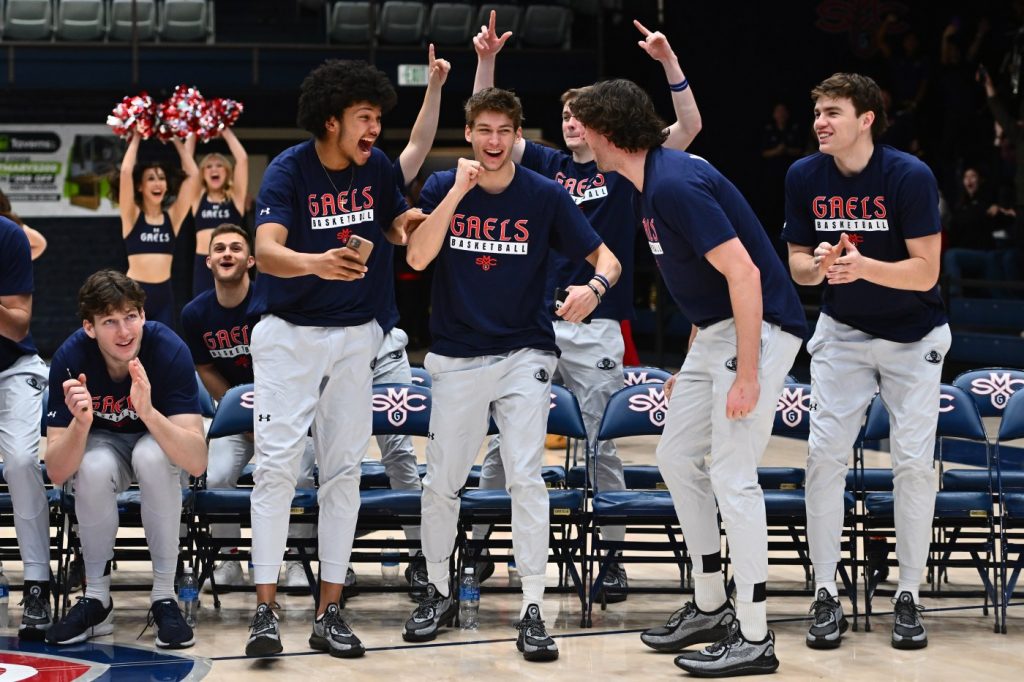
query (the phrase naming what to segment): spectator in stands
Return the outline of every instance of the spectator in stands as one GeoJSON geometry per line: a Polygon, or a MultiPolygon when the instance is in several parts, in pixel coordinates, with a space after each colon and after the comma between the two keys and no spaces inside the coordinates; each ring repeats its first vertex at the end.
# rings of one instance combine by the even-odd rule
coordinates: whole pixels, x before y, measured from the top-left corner
{"type": "Polygon", "coordinates": [[[13,505],[15,531],[24,567],[24,610],[18,637],[40,641],[51,624],[49,601],[50,558],[48,505],[39,460],[39,425],[41,402],[47,379],[46,366],[38,355],[29,331],[32,309],[33,275],[29,243],[22,229],[9,218],[0,217],[0,457],[4,464],[3,475],[7,483],[13,505]]]}
{"type": "Polygon", "coordinates": [[[915,111],[923,101],[927,90],[931,68],[928,58],[920,49],[920,39],[916,32],[907,25],[901,22],[896,15],[890,13],[883,20],[876,35],[876,45],[880,53],[889,63],[889,79],[892,85],[896,109],[915,111]],[[900,50],[896,51],[891,43],[893,37],[901,33],[899,38],[900,50]]]}
{"type": "Polygon", "coordinates": [[[127,276],[138,282],[146,293],[146,318],[150,321],[158,321],[170,327],[174,327],[175,309],[171,278],[174,244],[183,222],[189,213],[191,200],[197,194],[199,186],[199,172],[194,159],[180,139],[174,137],[173,142],[178,152],[185,177],[177,188],[172,180],[171,172],[158,163],[137,164],[138,153],[141,137],[134,133],[129,141],[120,170],[118,183],[112,184],[113,198],[120,206],[122,234],[128,256],[127,276]],[[178,193],[172,204],[166,205],[176,188],[178,193]]]}
{"type": "Polygon", "coordinates": [[[949,293],[951,297],[963,294],[963,288],[957,280],[963,277],[991,280],[1000,280],[1004,277],[1003,252],[995,250],[993,233],[997,230],[1004,211],[996,201],[995,193],[975,167],[968,167],[962,175],[962,191],[953,206],[945,240],[946,250],[943,256],[943,269],[946,276],[950,278],[949,293]]]}
{"type": "Polygon", "coordinates": [[[25,224],[23,220],[13,211],[9,198],[0,190],[0,217],[7,218],[20,226],[28,239],[30,247],[32,261],[38,259],[47,248],[47,242],[45,238],[41,233],[25,224]]]}
{"type": "MultiPolygon", "coordinates": [[[[200,178],[197,196],[189,198],[194,219],[195,239],[195,256],[193,270],[192,297],[214,287],[214,281],[207,263],[210,241],[213,229],[222,224],[242,225],[247,205],[248,175],[248,159],[246,151],[231,128],[226,127],[219,133],[231,152],[233,161],[219,153],[210,153],[203,156],[198,163],[200,178]]],[[[194,152],[197,138],[192,135],[186,142],[186,148],[191,156],[194,152]]]]}
{"type": "Polygon", "coordinates": [[[905,109],[897,110],[894,106],[893,97],[887,89],[881,88],[882,98],[889,126],[879,139],[879,143],[889,145],[899,150],[921,157],[923,154],[914,119],[914,111],[905,109]]]}
{"type": "Polygon", "coordinates": [[[195,375],[186,345],[162,323],[144,319],[145,292],[137,282],[114,270],[102,270],[90,276],[78,293],[78,310],[83,327],[70,335],[55,353],[50,368],[50,391],[47,416],[47,470],[56,486],[72,479],[87,581],[85,594],[61,620],[46,632],[48,644],[68,645],[113,632],[113,604],[110,593],[110,571],[118,522],[117,496],[137,479],[141,495],[141,516],[153,569],[149,622],[156,624],[156,645],[161,648],[184,648],[194,644],[194,633],[181,614],[174,592],[182,503],[180,478],[182,470],[197,477],[207,468],[207,454],[195,375]]]}
{"type": "Polygon", "coordinates": [[[1020,253],[1024,245],[1024,122],[1013,118],[1000,97],[990,75],[985,68],[980,68],[976,75],[983,84],[988,105],[997,123],[1002,127],[1003,133],[1015,149],[1016,165],[1014,188],[1014,225],[1010,239],[1012,252],[1006,264],[1007,269],[1006,277],[1015,280],[1020,269],[1020,253]]]}
{"type": "Polygon", "coordinates": [[[784,194],[782,189],[787,169],[796,159],[803,155],[804,129],[792,120],[790,108],[784,102],[778,102],[773,106],[771,118],[762,126],[760,145],[761,175],[758,185],[758,201],[759,217],[782,256],[784,249],[778,239],[784,219],[784,194]]]}

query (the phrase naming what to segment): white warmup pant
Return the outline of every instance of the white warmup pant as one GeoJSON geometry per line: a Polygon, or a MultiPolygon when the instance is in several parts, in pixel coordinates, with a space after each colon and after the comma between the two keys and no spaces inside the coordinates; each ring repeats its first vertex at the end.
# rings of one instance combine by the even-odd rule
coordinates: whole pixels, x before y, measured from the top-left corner
{"type": "MultiPolygon", "coordinates": [[[[613,441],[598,442],[597,436],[606,405],[612,394],[624,387],[622,368],[624,345],[620,324],[617,320],[595,319],[590,325],[555,321],[554,326],[557,344],[561,352],[554,377],[574,393],[579,402],[588,436],[591,458],[590,475],[598,490],[625,490],[625,483],[622,464],[613,441]]],[[[480,489],[498,489],[504,487],[505,481],[500,452],[501,438],[499,434],[491,438],[481,469],[480,489]]],[[[624,526],[606,526],[601,528],[604,539],[612,541],[621,541],[625,534],[624,526]]]]}
{"type": "Polygon", "coordinates": [[[694,557],[694,571],[703,574],[702,557],[721,553],[718,511],[726,529],[735,575],[737,601],[754,602],[755,588],[767,581],[767,531],[763,494],[758,481],[757,469],[769,441],[779,395],[802,340],[772,324],[762,323],[758,377],[761,394],[754,410],[744,419],[730,420],[726,417],[727,397],[735,379],[736,331],[732,318],[699,330],[675,382],[669,405],[664,430],[656,451],[658,465],[669,488],[690,554],[694,557]]]}
{"type": "Polygon", "coordinates": [[[93,428],[89,433],[82,462],[74,477],[75,506],[87,580],[102,578],[111,559],[119,524],[116,496],[129,488],[133,479],[138,481],[141,497],[141,516],[154,573],[174,575],[177,563],[182,502],[179,467],[173,464],[150,434],[119,434],[93,428]]]}
{"type": "Polygon", "coordinates": [[[251,346],[255,377],[255,446],[256,456],[255,487],[251,500],[253,535],[254,583],[275,584],[285,548],[290,505],[294,494],[306,435],[311,425],[320,478],[318,531],[321,577],[325,582],[343,584],[348,566],[360,502],[359,489],[362,456],[366,451],[372,429],[372,363],[383,336],[376,321],[353,327],[307,327],[295,325],[268,314],[252,329],[251,346]]]}
{"type": "Polygon", "coordinates": [[[0,374],[0,458],[4,463],[4,474],[13,504],[15,530],[24,567],[24,580],[45,581],[50,580],[49,523],[49,510],[39,460],[40,423],[43,406],[42,395],[48,381],[48,368],[37,355],[24,355],[0,374]]]}
{"type": "Polygon", "coordinates": [[[938,326],[920,340],[912,343],[900,343],[876,338],[822,314],[810,342],[812,395],[806,489],[809,548],[817,580],[833,581],[839,559],[844,514],[843,499],[848,462],[867,408],[877,389],[890,415],[890,437],[894,479],[895,525],[901,581],[919,583],[925,570],[929,548],[937,482],[933,461],[943,359],[952,341],[948,325],[938,326]]]}
{"type": "MultiPolygon", "coordinates": [[[[254,443],[245,433],[211,440],[209,444],[209,455],[206,487],[211,490],[220,489],[234,489],[243,470],[254,456],[254,443]]],[[[296,484],[296,488],[312,490],[316,487],[314,481],[315,455],[312,444],[312,439],[307,438],[301,462],[300,473],[296,484]]],[[[237,539],[241,537],[239,524],[211,524],[212,537],[227,539],[237,539]]],[[[313,523],[289,524],[288,537],[311,538],[316,531],[313,523]]]]}
{"type": "MultiPolygon", "coordinates": [[[[428,354],[423,365],[431,373],[433,402],[430,421],[431,438],[427,445],[427,468],[422,503],[422,543],[429,570],[448,560],[453,550],[460,504],[459,492],[464,485],[487,429],[491,409],[499,429],[505,434],[502,459],[512,501],[512,530],[514,550],[520,574],[523,578],[544,575],[548,552],[549,520],[549,497],[541,473],[547,417],[549,413],[551,376],[556,366],[555,353],[526,348],[504,355],[458,358],[428,354]]],[[[431,582],[444,582],[448,576],[431,574],[431,582]]]]}

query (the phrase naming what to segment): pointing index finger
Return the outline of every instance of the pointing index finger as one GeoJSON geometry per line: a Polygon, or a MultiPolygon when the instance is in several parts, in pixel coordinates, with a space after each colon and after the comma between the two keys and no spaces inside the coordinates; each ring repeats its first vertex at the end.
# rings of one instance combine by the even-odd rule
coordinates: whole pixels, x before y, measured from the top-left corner
{"type": "Polygon", "coordinates": [[[490,34],[496,35],[496,11],[491,9],[489,20],[489,24],[488,29],[490,34]]]}
{"type": "Polygon", "coordinates": [[[435,48],[433,43],[430,43],[428,47],[428,64],[433,65],[436,60],[435,55],[435,48]]]}
{"type": "Polygon", "coordinates": [[[639,20],[634,19],[633,21],[634,25],[645,37],[651,34],[651,31],[644,26],[639,20]]]}

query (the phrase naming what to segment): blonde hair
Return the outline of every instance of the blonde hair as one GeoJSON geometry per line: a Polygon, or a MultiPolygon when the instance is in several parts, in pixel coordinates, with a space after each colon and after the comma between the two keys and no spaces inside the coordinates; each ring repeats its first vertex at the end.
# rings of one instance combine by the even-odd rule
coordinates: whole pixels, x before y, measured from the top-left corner
{"type": "Polygon", "coordinates": [[[225,199],[232,200],[234,162],[223,154],[216,152],[205,154],[199,161],[198,164],[201,182],[203,183],[204,190],[208,190],[204,175],[204,168],[209,161],[219,160],[227,167],[228,171],[227,177],[225,178],[224,189],[225,199]]]}

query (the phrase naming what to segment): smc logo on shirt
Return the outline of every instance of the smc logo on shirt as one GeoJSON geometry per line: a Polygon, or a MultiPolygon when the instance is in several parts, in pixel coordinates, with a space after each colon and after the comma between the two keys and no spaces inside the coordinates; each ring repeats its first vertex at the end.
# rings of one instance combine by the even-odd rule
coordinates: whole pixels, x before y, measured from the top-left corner
{"type": "Polygon", "coordinates": [[[819,231],[830,231],[834,232],[851,231],[889,231],[885,196],[863,197],[848,197],[834,196],[828,197],[820,195],[813,198],[811,209],[814,216],[815,229],[819,231]]]}

